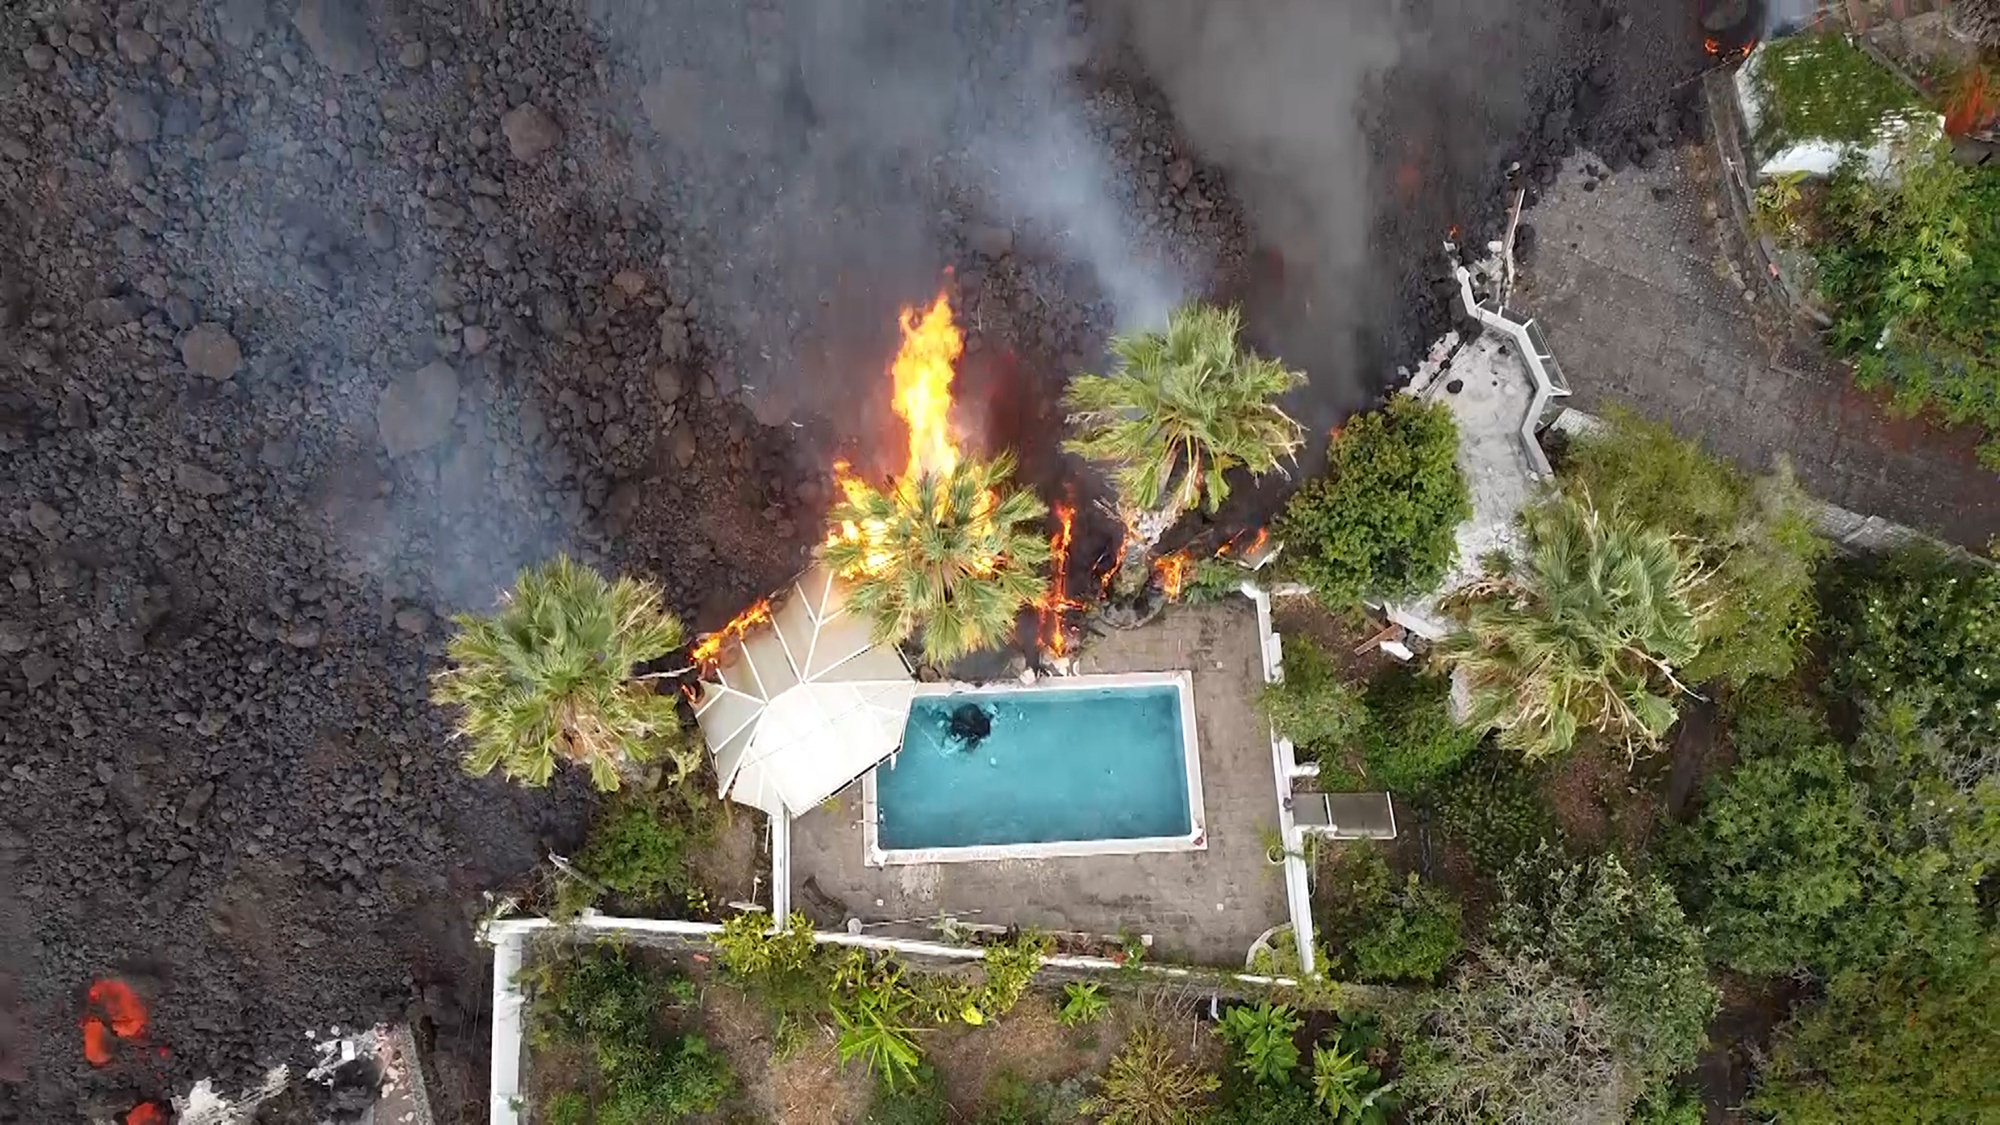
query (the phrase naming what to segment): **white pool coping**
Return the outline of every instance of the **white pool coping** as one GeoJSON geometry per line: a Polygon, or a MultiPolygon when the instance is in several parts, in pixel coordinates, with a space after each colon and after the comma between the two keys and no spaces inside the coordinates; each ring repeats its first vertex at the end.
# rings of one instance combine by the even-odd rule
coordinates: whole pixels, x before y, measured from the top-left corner
{"type": "Polygon", "coordinates": [[[1177,688],[1191,831],[1175,836],[955,846],[915,849],[884,849],[879,842],[876,771],[893,767],[894,756],[863,775],[864,864],[871,867],[1019,859],[1068,858],[1207,850],[1198,735],[1191,670],[1174,671],[1095,674],[1043,679],[1031,684],[999,683],[980,685],[945,683],[919,685],[918,697],[953,695],[1010,695],[1103,690],[1107,688],[1172,686],[1177,688]]]}

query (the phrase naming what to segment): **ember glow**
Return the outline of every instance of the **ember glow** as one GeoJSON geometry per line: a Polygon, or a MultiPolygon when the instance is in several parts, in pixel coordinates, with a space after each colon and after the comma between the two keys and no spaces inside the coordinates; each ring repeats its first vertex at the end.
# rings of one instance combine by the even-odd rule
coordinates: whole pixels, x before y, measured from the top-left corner
{"type": "Polygon", "coordinates": [[[105,978],[94,982],[88,991],[86,1016],[80,1021],[85,1058],[94,1066],[105,1066],[112,1062],[114,1039],[130,1039],[144,1034],[149,1018],[146,1006],[131,987],[118,978],[105,978]]]}
{"type": "Polygon", "coordinates": [[[721,629],[702,638],[692,651],[692,660],[705,669],[713,666],[725,645],[744,636],[756,625],[770,620],[771,608],[768,600],[760,600],[733,619],[721,629]]]}
{"type": "Polygon", "coordinates": [[[1051,537],[1051,579],[1049,589],[1038,608],[1042,646],[1050,655],[1059,657],[1067,654],[1067,640],[1064,628],[1064,613],[1082,608],[1082,603],[1066,597],[1066,580],[1075,510],[1072,505],[1059,505],[1054,509],[1059,523],[1057,532],[1051,537]]]}
{"type": "Polygon", "coordinates": [[[135,1107],[125,1116],[123,1125],[165,1125],[166,1119],[158,1103],[146,1102],[135,1107]]]}

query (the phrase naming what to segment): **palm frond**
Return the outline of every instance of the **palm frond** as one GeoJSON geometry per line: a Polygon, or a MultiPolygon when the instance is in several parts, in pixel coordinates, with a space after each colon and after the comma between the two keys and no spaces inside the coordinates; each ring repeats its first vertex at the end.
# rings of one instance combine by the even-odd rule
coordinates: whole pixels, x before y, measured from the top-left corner
{"type": "Polygon", "coordinates": [[[1048,584],[1040,569],[1049,559],[1049,545],[1040,528],[1048,509],[1032,492],[1011,487],[1014,458],[1004,454],[991,461],[966,460],[946,475],[928,473],[901,481],[887,491],[860,486],[828,515],[835,529],[850,524],[866,532],[854,538],[838,536],[824,549],[823,560],[851,582],[850,602],[873,621],[878,642],[902,642],[921,629],[926,657],[941,662],[1005,642],[1021,610],[1042,597],[1048,584]]]}
{"type": "Polygon", "coordinates": [[[447,651],[452,666],[434,676],[432,699],[459,710],[454,736],[468,741],[463,763],[468,772],[480,776],[495,770],[527,786],[545,786],[562,760],[585,765],[599,789],[616,789],[621,767],[666,755],[683,775],[692,766],[674,697],[657,693],[650,682],[632,677],[634,666],[666,656],[686,640],[681,622],[663,610],[660,590],[630,577],[611,582],[564,556],[523,571],[497,611],[490,615],[459,615],[447,651]]]}
{"type": "Polygon", "coordinates": [[[1442,647],[1443,661],[1464,671],[1471,689],[1470,722],[1500,728],[1502,742],[1536,759],[1566,752],[1586,727],[1618,740],[1634,755],[1655,744],[1676,720],[1674,696],[1688,692],[1673,670],[1699,654],[1702,623],[1711,606],[1696,599],[1706,575],[1673,536],[1599,513],[1583,499],[1561,494],[1523,512],[1522,523],[1529,555],[1525,566],[1471,588],[1457,600],[1467,627],[1442,647]]]}
{"type": "Polygon", "coordinates": [[[1240,466],[1257,475],[1279,469],[1303,442],[1303,429],[1274,400],[1305,383],[1304,375],[1239,347],[1240,315],[1237,310],[1193,303],[1172,313],[1165,331],[1115,337],[1109,346],[1114,364],[1111,375],[1080,374],[1070,381],[1064,402],[1076,434],[1064,444],[1068,451],[1111,466],[1121,500],[1130,510],[1186,509],[1203,502],[1213,512],[1229,494],[1225,473],[1240,466]]]}

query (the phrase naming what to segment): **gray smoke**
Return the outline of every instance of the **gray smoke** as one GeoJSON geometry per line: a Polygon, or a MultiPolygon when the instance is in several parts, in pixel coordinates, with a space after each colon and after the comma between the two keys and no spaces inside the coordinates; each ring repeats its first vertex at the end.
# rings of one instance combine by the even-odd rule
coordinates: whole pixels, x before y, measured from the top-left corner
{"type": "Polygon", "coordinates": [[[961,228],[995,225],[1092,271],[1123,326],[1158,323],[1181,297],[1184,282],[1113,199],[1114,171],[1079,115],[1067,70],[1079,56],[1062,3],[1035,0],[1012,6],[833,0],[790,0],[749,13],[730,0],[599,0],[593,16],[641,94],[631,116],[649,187],[679,233],[675,282],[699,297],[704,321],[723,324],[740,350],[735,376],[752,387],[766,419],[797,409],[840,415],[859,394],[879,391],[881,362],[893,350],[895,309],[934,294],[961,228]]]}
{"type": "Polygon", "coordinates": [[[1408,241],[1444,240],[1447,215],[1422,215],[1414,200],[1442,197],[1441,185],[1476,184],[1492,157],[1490,138],[1512,136],[1523,105],[1522,60],[1551,51],[1553,14],[1533,14],[1531,5],[1468,0],[1117,0],[1122,32],[1172,103],[1177,121],[1204,157],[1224,167],[1262,249],[1282,260],[1282,282],[1272,293],[1254,294],[1245,315],[1260,345],[1305,368],[1314,382],[1299,404],[1303,420],[1320,429],[1367,403],[1390,375],[1375,335],[1396,316],[1408,241]],[[1384,98],[1421,98],[1392,108],[1399,128],[1371,137],[1368,121],[1385,119],[1384,98]],[[1383,224],[1396,225],[1403,244],[1384,253],[1374,243],[1383,224]],[[1409,230],[1416,219],[1435,221],[1436,229],[1409,230]]]}

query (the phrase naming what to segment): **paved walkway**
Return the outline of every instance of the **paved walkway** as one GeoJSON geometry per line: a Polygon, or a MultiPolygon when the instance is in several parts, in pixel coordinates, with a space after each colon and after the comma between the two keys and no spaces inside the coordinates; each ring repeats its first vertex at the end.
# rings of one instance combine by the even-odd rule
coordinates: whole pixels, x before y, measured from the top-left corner
{"type": "Polygon", "coordinates": [[[1806,490],[1841,507],[1907,524],[1976,550],[2000,533],[2000,476],[1976,464],[1977,432],[1891,416],[1876,398],[1859,392],[1808,336],[1793,333],[1768,294],[1751,280],[1756,301],[1746,299],[1721,248],[1735,227],[1709,187],[1713,180],[1708,149],[1679,149],[1652,170],[1629,168],[1585,191],[1584,159],[1575,159],[1527,219],[1537,227],[1537,253],[1513,304],[1540,320],[1576,392],[1571,404],[1593,412],[1620,403],[1668,423],[1744,468],[1762,471],[1786,453],[1806,490]]]}
{"type": "Polygon", "coordinates": [[[1268,737],[1250,696],[1262,681],[1254,613],[1246,599],[1231,598],[1215,606],[1173,608],[1158,621],[1138,630],[1111,633],[1092,642],[1080,662],[1083,674],[1192,669],[1208,840],[1205,851],[1098,857],[869,867],[863,864],[860,783],[852,784],[828,804],[792,822],[793,903],[823,926],[839,926],[848,914],[866,921],[921,919],[976,910],[966,921],[1101,934],[1148,933],[1156,936],[1155,958],[1240,967],[1252,941],[1269,927],[1288,921],[1280,869],[1265,861],[1264,838],[1277,832],[1277,799],[1268,737]]]}

